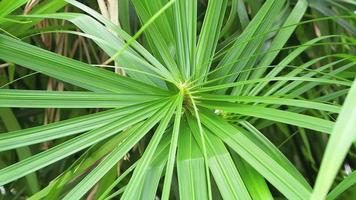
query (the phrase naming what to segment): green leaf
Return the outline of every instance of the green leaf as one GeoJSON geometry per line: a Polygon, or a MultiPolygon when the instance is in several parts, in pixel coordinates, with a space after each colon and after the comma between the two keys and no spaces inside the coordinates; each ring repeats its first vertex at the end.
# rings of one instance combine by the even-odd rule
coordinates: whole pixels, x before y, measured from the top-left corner
{"type": "Polygon", "coordinates": [[[254,79],[242,81],[235,82],[233,83],[221,84],[202,88],[197,91],[192,92],[193,94],[195,93],[213,91],[230,88],[243,85],[259,83],[267,83],[271,81],[296,81],[311,82],[316,83],[320,85],[322,83],[327,84],[331,84],[347,86],[351,86],[352,82],[351,82],[347,80],[332,80],[328,78],[318,78],[298,77],[285,77],[281,76],[283,77],[264,78],[254,79]]]}
{"type": "Polygon", "coordinates": [[[195,60],[196,39],[196,35],[197,27],[196,29],[197,17],[197,1],[193,1],[177,0],[174,5],[175,29],[175,33],[177,48],[177,63],[185,80],[187,80],[194,71],[195,60]]]}
{"type": "Polygon", "coordinates": [[[200,104],[205,107],[221,110],[225,112],[235,113],[248,116],[253,116],[259,118],[280,122],[297,126],[306,128],[324,133],[328,133],[331,134],[332,128],[334,126],[334,122],[323,119],[310,116],[287,111],[280,110],[272,108],[267,108],[260,106],[244,105],[235,103],[221,102],[210,102],[200,104]]]}
{"type": "Polygon", "coordinates": [[[106,108],[123,107],[155,100],[156,100],[163,96],[158,95],[142,94],[128,94],[106,93],[83,92],[63,91],[65,92],[51,91],[17,90],[12,90],[0,89],[0,107],[17,107],[40,108],[106,108]]]}
{"type": "MultiPolygon", "coordinates": [[[[25,18],[34,19],[42,18],[55,19],[61,19],[70,21],[87,34],[87,37],[91,39],[110,56],[114,56],[119,51],[124,48],[128,48],[120,54],[120,58],[114,59],[119,65],[129,69],[127,72],[130,76],[147,83],[160,85],[163,82],[155,77],[146,75],[143,73],[138,73],[134,71],[141,71],[149,74],[153,74],[160,77],[165,77],[171,80],[171,76],[167,70],[161,64],[157,64],[157,61],[145,50],[136,42],[132,45],[134,48],[127,47],[123,40],[132,40],[132,37],[115,25],[105,21],[109,27],[118,33],[119,37],[91,17],[80,13],[52,13],[54,14],[31,15],[22,16],[25,18]],[[156,65],[154,66],[149,63],[153,61],[156,65]],[[142,54],[146,57],[142,58],[138,53],[142,54]],[[149,59],[149,62],[146,60],[144,58],[149,59]]],[[[80,8],[89,12],[96,12],[80,3],[76,3],[74,4],[80,8]]],[[[103,21],[105,19],[99,18],[103,21]]],[[[70,1],[69,2],[73,3],[75,2],[70,1]]]]}
{"type": "Polygon", "coordinates": [[[3,185],[51,164],[64,158],[88,147],[96,143],[112,136],[124,129],[149,117],[155,113],[151,113],[159,108],[160,108],[161,104],[157,104],[159,105],[149,107],[141,110],[138,112],[130,114],[122,118],[113,121],[103,126],[88,132],[69,140],[50,149],[43,152],[37,154],[19,162],[0,170],[0,185],[3,185]]]}
{"type": "MultiPolygon", "coordinates": [[[[298,81],[294,81],[290,83],[286,81],[279,81],[273,85],[264,95],[265,96],[272,94],[279,95],[288,94],[289,91],[294,91],[289,95],[299,95],[304,92],[309,91],[312,87],[318,85],[318,83],[305,83],[298,81]],[[302,85],[303,83],[303,87],[297,87],[302,85]]],[[[332,62],[318,68],[318,69],[310,71],[302,76],[308,78],[320,74],[324,78],[333,78],[341,80],[345,80],[338,77],[337,74],[355,65],[355,63],[349,63],[340,67],[334,69],[330,72],[330,68],[335,67],[343,61],[345,61],[343,58],[334,62],[332,62]]],[[[318,58],[310,61],[293,70],[286,75],[292,77],[304,72],[305,67],[310,67],[310,65],[320,61],[323,59],[329,58],[329,56],[318,58]]]]}
{"type": "MultiPolygon", "coordinates": [[[[290,53],[282,60],[269,72],[265,75],[263,77],[267,78],[271,78],[275,77],[291,62],[302,53],[307,49],[311,47],[311,45],[323,40],[334,37],[338,37],[339,36],[327,35],[329,36],[324,36],[313,39],[308,41],[302,45],[299,46],[290,53]]],[[[254,87],[250,93],[250,95],[256,95],[270,82],[261,82],[255,87],[254,87]]],[[[261,74],[258,76],[260,77],[263,75],[261,74]]]]}
{"type": "MultiPolygon", "coordinates": [[[[104,24],[113,31],[123,40],[129,41],[131,42],[130,47],[127,47],[130,51],[131,47],[144,58],[146,59],[146,61],[141,59],[137,60],[140,56],[131,54],[128,58],[129,62],[125,62],[125,65],[130,65],[139,61],[139,65],[135,66],[141,68],[139,69],[145,71],[151,69],[164,77],[166,77],[172,81],[173,79],[172,74],[147,50],[139,43],[133,40],[131,36],[124,31],[118,26],[114,24],[110,21],[94,10],[87,6],[77,1],[73,0],[65,0],[69,3],[77,7],[92,16],[99,21],[104,24]],[[160,70],[154,70],[153,66],[160,70]],[[149,64],[152,63],[152,66],[149,64]]],[[[96,22],[89,17],[84,15],[77,14],[80,20],[77,19],[77,17],[71,19],[67,19],[73,23],[82,28],[82,30],[105,40],[106,42],[106,39],[101,33],[96,30],[93,30],[91,25],[86,21],[92,21],[96,22]]],[[[114,53],[112,50],[114,45],[107,45],[103,49],[111,56],[119,50],[120,50],[117,46],[114,53]]],[[[116,62],[122,62],[122,57],[130,52],[124,51],[120,57],[120,59],[116,59],[116,62]]],[[[119,8],[122,8],[121,4],[119,8]]],[[[57,15],[55,13],[55,18],[57,15]]],[[[102,29],[102,27],[98,26],[102,29]]],[[[115,40],[117,41],[117,37],[115,40]]]]}
{"type": "MultiPolygon", "coordinates": [[[[225,199],[245,199],[247,200],[251,198],[237,169],[229,153],[223,143],[219,138],[212,134],[207,130],[204,129],[205,139],[207,146],[208,159],[209,163],[209,168],[212,174],[219,189],[221,196],[225,199]]],[[[188,118],[191,129],[193,134],[201,149],[203,145],[199,139],[199,130],[198,126],[193,118],[188,118]]]]}
{"type": "Polygon", "coordinates": [[[356,120],[356,109],[355,105],[356,97],[356,82],[355,80],[347,96],[343,105],[340,113],[334,126],[325,151],[314,188],[311,199],[324,199],[328,192],[348,151],[356,137],[356,133],[354,129],[354,124],[356,120]]]}
{"type": "Polygon", "coordinates": [[[180,131],[181,121],[182,112],[183,96],[184,95],[180,94],[177,107],[175,113],[174,125],[173,126],[171,144],[169,150],[168,159],[164,181],[164,184],[162,192],[162,199],[164,200],[168,200],[170,192],[172,179],[173,175],[173,172],[175,164],[178,141],[180,131]]]}
{"type": "Polygon", "coordinates": [[[196,56],[195,70],[194,75],[197,80],[204,81],[205,77],[209,70],[215,50],[219,37],[219,33],[221,28],[225,13],[227,2],[226,0],[222,0],[218,1],[209,1],[202,28],[197,45],[196,56]]]}
{"type": "MultiPolygon", "coordinates": [[[[167,13],[162,13],[162,15],[157,19],[148,27],[146,31],[147,41],[155,56],[157,58],[163,63],[172,74],[176,80],[181,80],[181,75],[178,69],[179,69],[170,50],[175,47],[172,28],[169,22],[171,15],[168,9],[167,13]]],[[[152,2],[137,0],[132,0],[132,3],[143,25],[142,28],[145,24],[150,22],[150,19],[163,8],[162,1],[156,1],[152,2]]],[[[166,4],[172,5],[172,3],[175,3],[175,0],[171,0],[166,4]]]]}
{"type": "Polygon", "coordinates": [[[215,115],[208,111],[202,111],[201,119],[203,124],[211,131],[220,138],[243,158],[247,162],[253,167],[262,175],[284,195],[289,199],[308,199],[312,190],[303,182],[302,182],[287,170],[284,166],[280,164],[279,160],[275,159],[262,149],[261,149],[260,145],[252,140],[235,127],[229,124],[216,115],[215,115]]]}
{"type": "Polygon", "coordinates": [[[167,162],[167,161],[169,150],[170,135],[166,133],[163,137],[159,144],[155,153],[154,157],[146,170],[143,178],[142,189],[137,188],[140,194],[140,198],[143,199],[147,198],[148,199],[153,199],[157,197],[157,190],[160,183],[160,181],[162,177],[162,173],[167,162]]]}
{"type": "Polygon", "coordinates": [[[170,106],[165,115],[161,121],[149,143],[144,153],[141,158],[139,163],[134,172],[122,197],[123,200],[128,199],[136,199],[139,194],[139,192],[137,186],[141,184],[142,184],[142,179],[145,173],[148,168],[149,163],[150,163],[159,144],[167,127],[172,116],[178,104],[182,102],[179,101],[180,98],[175,96],[174,102],[169,105],[170,106]]]}
{"type": "MultiPolygon", "coordinates": [[[[137,161],[133,164],[127,169],[110,185],[98,199],[98,200],[102,200],[106,198],[107,196],[117,185],[118,184],[130,173],[134,170],[137,165],[138,161],[137,161]]],[[[112,196],[111,194],[110,196],[112,196]]]]}
{"type": "Polygon", "coordinates": [[[179,194],[181,199],[188,199],[195,200],[204,199],[208,199],[208,195],[206,177],[204,159],[204,157],[193,135],[185,118],[182,118],[182,128],[180,131],[178,147],[177,162],[177,170],[179,189],[179,194]]]}
{"type": "MultiPolygon", "coordinates": [[[[21,126],[16,118],[16,117],[11,109],[7,108],[0,108],[0,118],[3,122],[5,125],[6,130],[10,132],[13,131],[21,131],[21,126]]],[[[30,174],[29,174],[25,177],[29,191],[33,194],[39,191],[40,187],[37,175],[36,173],[32,173],[30,174]]],[[[31,156],[33,154],[32,153],[30,148],[26,146],[27,147],[21,147],[16,149],[16,153],[19,161],[23,160],[31,156]]],[[[0,138],[2,135],[4,134],[0,134],[0,138]]],[[[0,142],[2,142],[1,138],[0,142]]]]}
{"type": "Polygon", "coordinates": [[[15,1],[9,0],[2,0],[0,3],[0,16],[1,18],[4,17],[12,12],[23,5],[27,3],[27,0],[20,0],[13,2],[15,1]]]}
{"type": "Polygon", "coordinates": [[[121,138],[119,140],[117,145],[109,155],[93,170],[62,199],[72,200],[73,199],[79,199],[101,179],[118,161],[122,159],[125,155],[137,142],[141,140],[143,136],[145,136],[148,131],[162,118],[162,114],[168,110],[167,106],[162,109],[151,117],[138,128],[120,133],[121,138]]]}
{"type": "MultiPolygon", "coordinates": [[[[338,15],[334,10],[329,8],[325,2],[317,0],[318,1],[311,1],[310,6],[315,9],[322,13],[323,14],[327,16],[336,16],[338,15]]],[[[354,34],[356,34],[356,29],[353,25],[342,19],[336,19],[335,21],[339,24],[346,29],[347,29],[353,33],[354,34]]],[[[347,13],[351,15],[353,14],[351,13],[347,13]]]]}
{"type": "MultiPolygon", "coordinates": [[[[46,198],[50,198],[55,199],[56,197],[54,193],[58,196],[63,188],[69,183],[74,180],[78,177],[83,173],[87,171],[87,169],[97,164],[97,162],[107,155],[116,147],[118,142],[121,141],[121,135],[117,133],[116,135],[108,139],[96,144],[83,153],[71,166],[54,180],[47,186],[39,192],[29,198],[29,200],[34,200],[46,198]]],[[[130,129],[135,129],[140,126],[144,122],[140,122],[124,131],[128,131],[130,129]]],[[[136,166],[136,163],[129,168],[132,169],[136,166]]],[[[118,177],[122,179],[125,173],[124,173],[118,177]]]]}
{"type": "MultiPolygon", "coordinates": [[[[25,36],[29,34],[33,31],[34,31],[33,27],[41,21],[39,20],[32,20],[22,21],[12,20],[13,16],[9,15],[7,19],[9,20],[4,20],[3,24],[0,16],[1,29],[2,27],[12,34],[19,37],[25,36]]],[[[29,10],[30,15],[31,14],[36,14],[51,13],[56,12],[66,6],[68,4],[63,0],[59,0],[53,1],[49,0],[45,0],[39,2],[29,10]]],[[[15,14],[16,10],[14,10],[16,6],[17,7],[26,3],[34,3],[34,1],[22,0],[16,1],[16,3],[15,3],[11,0],[4,0],[0,2],[1,3],[8,3],[12,7],[12,11],[15,13],[11,13],[11,14],[15,14]]],[[[4,8],[8,11],[0,11],[1,14],[10,14],[9,12],[9,7],[8,6],[0,5],[0,8],[4,8]]],[[[22,11],[22,9],[17,9],[17,11],[22,11]]]]}
{"type": "Polygon", "coordinates": [[[139,91],[145,93],[161,93],[159,92],[167,93],[163,90],[126,77],[121,76],[103,69],[94,67],[84,63],[50,52],[3,35],[0,35],[0,58],[9,62],[13,62],[31,69],[45,74],[58,79],[92,91],[99,91],[124,92],[131,93],[134,91],[139,91]]]}
{"type": "Polygon", "coordinates": [[[248,189],[250,195],[252,199],[257,200],[273,200],[273,197],[270,191],[264,178],[254,169],[245,161],[239,156],[235,153],[234,152],[232,156],[235,161],[235,164],[247,189],[248,189]]]}
{"type": "Polygon", "coordinates": [[[335,199],[342,193],[353,186],[356,182],[356,171],[353,171],[350,175],[346,176],[346,178],[341,181],[327,196],[326,200],[331,200],[335,199]]]}
{"type": "MultiPolygon", "coordinates": [[[[250,60],[246,59],[236,62],[241,58],[253,54],[258,51],[261,45],[264,41],[267,35],[265,34],[271,27],[276,17],[275,13],[280,11],[282,7],[285,2],[284,0],[267,0],[264,4],[259,11],[240,36],[236,40],[231,48],[227,50],[227,52],[223,59],[219,62],[218,67],[219,69],[210,75],[210,79],[218,78],[226,74],[233,73],[243,70],[246,67],[250,60]],[[258,37],[253,37],[257,34],[262,34],[258,37]]],[[[233,82],[237,78],[237,74],[220,80],[218,83],[226,83],[233,82]]]]}
{"type": "MultiPolygon", "coordinates": [[[[281,94],[286,93],[290,91],[293,91],[289,94],[292,96],[297,96],[309,91],[313,88],[318,86],[319,84],[315,82],[311,82],[303,84],[303,87],[301,87],[295,88],[302,83],[298,82],[294,81],[294,82],[289,84],[282,88],[274,94],[281,94]]],[[[336,75],[351,68],[355,66],[356,62],[350,62],[352,63],[345,64],[345,65],[338,68],[332,70],[322,77],[326,77],[325,78],[329,76],[330,78],[334,75],[336,75]]],[[[311,76],[314,74],[312,73],[308,73],[308,74],[304,76],[311,76]]],[[[319,69],[321,69],[326,66],[322,66],[324,67],[320,67],[319,69]]]]}
{"type": "Polygon", "coordinates": [[[157,102],[147,104],[147,103],[127,107],[119,109],[114,109],[97,113],[61,121],[49,124],[21,130],[17,131],[13,131],[6,133],[0,134],[0,152],[3,151],[29,145],[51,140],[72,135],[98,128],[115,120],[142,109],[146,109],[151,106],[157,106],[157,102]]]}
{"type": "MultiPolygon", "coordinates": [[[[270,53],[263,57],[263,58],[256,68],[259,66],[269,66],[276,57],[285,44],[293,33],[297,26],[297,24],[301,19],[304,15],[306,10],[308,7],[308,1],[306,0],[298,0],[298,2],[290,13],[288,17],[283,24],[282,27],[287,27],[282,29],[281,29],[274,38],[269,51],[270,53]]],[[[256,69],[251,76],[252,80],[254,78],[261,77],[262,75],[265,71],[265,69],[256,69]]],[[[249,89],[246,90],[248,90],[252,89],[250,86],[249,89]]]]}
{"type": "Polygon", "coordinates": [[[266,153],[270,155],[274,159],[278,161],[280,165],[284,167],[290,174],[307,188],[311,191],[311,188],[309,184],[303,176],[297,169],[294,164],[290,162],[282,152],[262,133],[255,127],[250,123],[246,121],[239,121],[239,122],[243,127],[243,129],[236,126],[235,128],[238,128],[241,133],[242,133],[252,141],[257,144],[266,153]]]}
{"type": "Polygon", "coordinates": [[[335,105],[328,104],[317,102],[316,102],[309,100],[300,100],[280,97],[266,96],[240,96],[222,95],[206,94],[202,94],[197,98],[199,99],[220,102],[218,101],[233,102],[260,103],[267,104],[282,105],[286,105],[296,107],[315,109],[337,113],[340,111],[340,107],[335,105]]]}

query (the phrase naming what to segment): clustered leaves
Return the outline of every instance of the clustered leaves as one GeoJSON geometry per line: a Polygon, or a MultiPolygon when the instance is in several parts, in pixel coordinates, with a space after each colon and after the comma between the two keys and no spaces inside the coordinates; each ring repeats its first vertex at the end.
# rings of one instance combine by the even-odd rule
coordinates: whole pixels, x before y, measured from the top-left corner
{"type": "MultiPolygon", "coordinates": [[[[345,177],[342,166],[355,167],[354,152],[356,111],[355,52],[355,3],[347,0],[309,1],[268,0],[264,1],[224,0],[199,1],[195,0],[143,0],[97,1],[100,7],[97,12],[95,1],[21,1],[1,0],[0,8],[0,57],[5,67],[0,68],[0,116],[4,126],[0,135],[0,193],[4,198],[53,199],[176,199],[271,199],[282,197],[289,199],[335,199],[356,182],[355,173],[349,170],[345,177]],[[52,89],[55,82],[59,85],[54,91],[44,90],[43,83],[52,89]],[[26,4],[25,15],[20,14],[22,6],[26,4]],[[53,123],[39,123],[44,117],[53,123]],[[45,113],[37,112],[39,108],[46,108],[45,113]],[[35,113],[28,113],[29,108],[35,108],[35,113]],[[30,128],[21,129],[22,125],[30,128]]],[[[349,190],[344,196],[350,197],[356,193],[349,190]]]]}

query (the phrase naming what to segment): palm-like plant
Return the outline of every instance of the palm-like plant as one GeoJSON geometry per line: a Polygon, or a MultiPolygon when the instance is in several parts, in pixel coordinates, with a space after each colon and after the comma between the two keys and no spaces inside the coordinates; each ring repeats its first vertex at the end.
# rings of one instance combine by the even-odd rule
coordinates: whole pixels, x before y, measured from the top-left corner
{"type": "MultiPolygon", "coordinates": [[[[0,170],[0,185],[5,185],[80,152],[80,157],[59,176],[43,189],[29,199],[80,199],[96,186],[96,199],[109,199],[118,196],[122,199],[153,199],[157,196],[167,199],[171,198],[188,199],[274,199],[266,180],[287,199],[324,199],[327,194],[356,135],[352,124],[356,119],[355,103],[356,85],[341,73],[349,72],[354,74],[355,56],[339,53],[314,58],[305,62],[296,61],[313,46],[324,45],[336,45],[341,42],[353,51],[354,39],[345,35],[328,35],[309,40],[292,47],[283,47],[298,26],[308,7],[307,0],[298,0],[292,10],[282,0],[267,0],[256,12],[251,22],[242,1],[209,0],[201,25],[198,16],[198,7],[202,6],[197,1],[177,0],[168,1],[162,0],[148,1],[132,0],[132,4],[143,26],[132,37],[121,28],[90,8],[74,0],[65,0],[89,14],[71,13],[33,14],[16,18],[17,20],[60,19],[69,21],[84,32],[56,31],[83,36],[92,40],[111,57],[101,66],[106,67],[113,62],[126,72],[125,76],[50,52],[5,35],[0,35],[0,58],[7,62],[17,64],[86,90],[57,92],[1,89],[0,94],[0,107],[40,108],[111,108],[103,111],[31,128],[0,134],[0,151],[18,149],[47,141],[66,138],[62,143],[4,168],[0,170]],[[300,132],[313,132],[331,135],[313,192],[309,182],[283,154],[261,131],[270,128],[276,122],[280,128],[273,128],[273,134],[289,133],[287,125],[297,126],[300,132]],[[136,147],[143,148],[141,155],[127,166],[117,167],[125,171],[119,175],[114,168],[136,147]],[[341,92],[326,91],[322,93],[314,89],[319,87],[330,88],[329,85],[337,85],[341,92]],[[330,103],[337,98],[342,98],[349,92],[343,107],[330,103]],[[339,113],[336,123],[331,118],[339,113]],[[234,28],[238,20],[239,29],[234,28]]],[[[348,22],[342,18],[338,21],[352,35],[354,31],[348,22]]],[[[334,192],[338,194],[350,186],[348,185],[334,192]]]]}

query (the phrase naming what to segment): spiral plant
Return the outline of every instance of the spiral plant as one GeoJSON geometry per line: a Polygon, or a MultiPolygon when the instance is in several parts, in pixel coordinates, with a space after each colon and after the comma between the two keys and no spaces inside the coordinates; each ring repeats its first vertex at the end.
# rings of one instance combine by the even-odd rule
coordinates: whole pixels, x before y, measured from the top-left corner
{"type": "Polygon", "coordinates": [[[348,0],[103,0],[54,0],[0,0],[0,7],[0,176],[0,199],[71,199],[121,199],[125,200],[148,199],[211,199],[265,200],[270,199],[354,199],[356,192],[352,188],[356,180],[355,166],[356,116],[356,83],[352,83],[356,75],[356,16],[356,2],[348,0]]]}

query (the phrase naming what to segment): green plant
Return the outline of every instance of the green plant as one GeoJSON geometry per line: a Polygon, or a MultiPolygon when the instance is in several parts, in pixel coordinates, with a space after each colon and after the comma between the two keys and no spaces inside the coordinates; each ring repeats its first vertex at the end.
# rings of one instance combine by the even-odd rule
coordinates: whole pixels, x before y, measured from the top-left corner
{"type": "MultiPolygon", "coordinates": [[[[312,13],[320,9],[322,14],[331,16],[301,22],[307,11],[309,5],[306,0],[293,1],[273,0],[251,2],[239,0],[212,0],[207,2],[179,0],[130,1],[142,25],[138,27],[134,25],[133,20],[122,15],[120,26],[82,3],[72,0],[65,1],[87,13],[55,12],[67,4],[63,1],[56,1],[56,9],[48,11],[50,1],[45,2],[36,14],[7,16],[27,1],[15,5],[3,0],[0,4],[0,9],[9,10],[1,15],[3,32],[0,36],[0,58],[8,63],[22,66],[71,85],[66,87],[73,91],[53,91],[0,89],[1,116],[8,132],[0,134],[0,152],[7,152],[14,149],[25,151],[19,161],[0,169],[0,185],[6,185],[26,176],[28,186],[33,187],[29,193],[33,195],[28,199],[80,199],[91,191],[96,199],[108,199],[120,196],[120,199],[154,199],[157,195],[164,199],[272,199],[281,195],[289,199],[325,199],[344,160],[356,136],[353,124],[356,119],[356,83],[352,82],[355,75],[355,15],[349,10],[340,7],[344,15],[338,17],[328,11],[328,6],[321,8],[315,5],[325,5],[320,1],[311,3],[312,13]],[[48,32],[54,32],[88,38],[110,57],[101,65],[93,65],[54,53],[30,44],[29,38],[48,32]],[[7,107],[28,108],[103,108],[101,112],[69,115],[69,119],[21,130],[11,131],[10,124],[17,120],[7,107]],[[63,20],[69,21],[83,32],[78,32],[71,26],[61,29],[57,27],[32,32],[28,29],[42,19],[63,20]],[[56,173],[58,177],[51,182],[41,183],[33,172],[67,159],[56,173]],[[298,146],[291,145],[284,151],[298,151],[287,158],[276,144],[290,141],[298,133],[300,138],[296,139],[298,146]],[[30,146],[47,141],[56,141],[56,145],[30,156],[30,146]],[[312,150],[325,148],[327,134],[331,134],[319,172],[308,176],[308,169],[315,169],[323,154],[312,150]],[[307,164],[292,158],[296,154],[306,156],[307,164]],[[304,32],[312,23],[316,28],[315,33],[304,32]],[[318,139],[319,148],[314,147],[313,137],[318,139]],[[21,31],[15,32],[13,26],[19,26],[21,31]],[[108,70],[103,67],[116,68],[115,72],[108,70]],[[333,23],[332,27],[326,27],[325,23],[333,23]],[[314,191],[311,185],[316,177],[314,191]],[[20,37],[29,42],[21,41],[15,37],[20,37]],[[326,35],[318,27],[323,27],[326,35]]],[[[329,199],[335,198],[355,182],[355,176],[351,175],[343,181],[330,194],[329,199]]],[[[123,1],[123,8],[114,15],[131,12],[128,1],[123,1]]],[[[333,5],[344,4],[355,7],[352,1],[327,1],[333,5]]]]}

